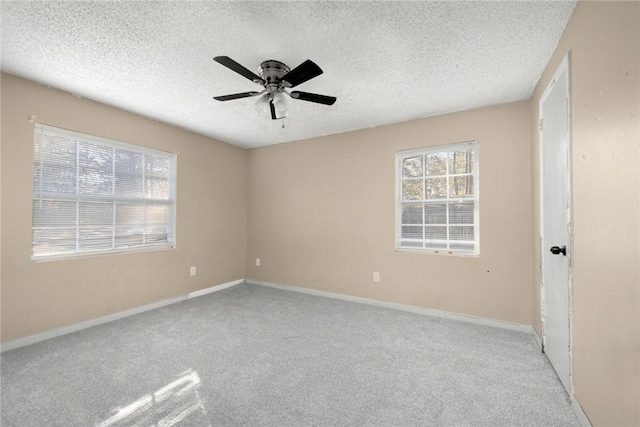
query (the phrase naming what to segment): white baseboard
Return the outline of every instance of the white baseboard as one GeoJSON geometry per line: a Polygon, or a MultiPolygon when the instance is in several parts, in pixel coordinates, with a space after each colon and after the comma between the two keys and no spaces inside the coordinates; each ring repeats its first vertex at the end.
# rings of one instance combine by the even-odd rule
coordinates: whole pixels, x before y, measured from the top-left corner
{"type": "Polygon", "coordinates": [[[584,412],[583,409],[575,397],[576,396],[571,396],[571,407],[576,415],[582,427],[592,427],[592,425],[590,421],[584,412]]]}
{"type": "Polygon", "coordinates": [[[184,295],[148,304],[123,311],[83,321],[66,326],[31,335],[2,343],[0,352],[4,352],[71,333],[81,330],[148,311],[196,297],[221,290],[244,283],[243,279],[234,281],[189,293],[188,295],[184,295]]]}
{"type": "Polygon", "coordinates": [[[537,334],[536,330],[532,327],[531,329],[532,337],[535,343],[536,346],[541,352],[543,348],[541,339],[539,335],[537,334]]]}
{"type": "Polygon", "coordinates": [[[528,325],[505,321],[474,316],[426,308],[359,297],[305,288],[247,279],[245,283],[256,285],[292,291],[331,298],[353,302],[388,308],[435,317],[448,319],[512,330],[520,332],[531,333],[532,327],[528,325]]]}
{"type": "Polygon", "coordinates": [[[189,300],[191,298],[197,297],[225,289],[244,283],[244,279],[241,279],[207,288],[189,293],[188,296],[189,300]]]}

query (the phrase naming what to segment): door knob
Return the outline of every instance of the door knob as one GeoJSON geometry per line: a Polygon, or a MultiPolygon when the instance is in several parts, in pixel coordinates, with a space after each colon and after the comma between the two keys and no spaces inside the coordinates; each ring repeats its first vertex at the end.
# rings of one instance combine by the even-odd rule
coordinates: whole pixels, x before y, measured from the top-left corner
{"type": "Polygon", "coordinates": [[[550,248],[550,252],[555,255],[557,255],[561,253],[565,256],[566,256],[566,246],[563,245],[562,247],[554,246],[550,248]]]}

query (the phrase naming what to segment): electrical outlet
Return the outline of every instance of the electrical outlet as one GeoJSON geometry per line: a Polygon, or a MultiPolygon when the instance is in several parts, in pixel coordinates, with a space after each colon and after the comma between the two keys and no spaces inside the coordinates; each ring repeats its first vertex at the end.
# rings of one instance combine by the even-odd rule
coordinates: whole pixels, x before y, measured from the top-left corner
{"type": "Polygon", "coordinates": [[[260,267],[261,265],[261,260],[260,258],[256,258],[256,259],[255,263],[256,267],[260,267]]]}
{"type": "Polygon", "coordinates": [[[195,276],[197,274],[196,267],[197,266],[191,266],[190,269],[190,274],[191,276],[195,276]]]}
{"type": "Polygon", "coordinates": [[[373,272],[373,281],[376,282],[380,282],[380,273],[378,272],[373,272]]]}

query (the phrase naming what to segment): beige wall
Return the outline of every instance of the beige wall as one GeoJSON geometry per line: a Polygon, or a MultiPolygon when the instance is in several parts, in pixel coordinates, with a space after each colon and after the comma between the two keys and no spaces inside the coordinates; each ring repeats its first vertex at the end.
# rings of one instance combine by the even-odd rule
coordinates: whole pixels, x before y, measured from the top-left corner
{"type": "Polygon", "coordinates": [[[249,150],[249,190],[247,278],[310,288],[527,324],[531,324],[531,205],[529,111],[528,103],[522,102],[292,143],[249,150]],[[395,154],[398,150],[460,142],[478,139],[480,148],[480,257],[468,257],[398,252],[394,250],[395,226],[395,154]],[[381,283],[373,283],[373,271],[381,272],[381,283]],[[255,267],[255,258],[261,258],[262,266],[255,267]]]}
{"type": "Polygon", "coordinates": [[[573,360],[575,395],[594,425],[640,425],[640,271],[640,239],[639,220],[640,216],[639,141],[639,32],[640,2],[580,2],[550,62],[537,87],[531,102],[534,199],[534,260],[535,272],[533,290],[534,327],[540,333],[539,208],[539,137],[537,129],[539,99],[566,52],[571,50],[571,93],[574,231],[573,328],[574,335],[573,360]]]}
{"type": "Polygon", "coordinates": [[[107,314],[185,294],[192,291],[243,278],[246,248],[246,151],[94,102],[8,75],[2,73],[2,108],[1,112],[2,162],[2,342],[107,314]],[[31,262],[30,257],[34,125],[26,119],[34,114],[39,122],[112,139],[178,153],[177,222],[177,248],[173,250],[100,256],[65,261],[31,262]],[[189,277],[189,268],[197,265],[197,276],[189,277]]]}

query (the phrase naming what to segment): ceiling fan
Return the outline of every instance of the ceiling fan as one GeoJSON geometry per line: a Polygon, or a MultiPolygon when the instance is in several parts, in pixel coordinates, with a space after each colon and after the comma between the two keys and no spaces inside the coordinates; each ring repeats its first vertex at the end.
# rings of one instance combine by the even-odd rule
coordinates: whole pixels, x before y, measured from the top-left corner
{"type": "Polygon", "coordinates": [[[278,60],[268,60],[261,63],[257,75],[227,56],[218,56],[212,59],[224,66],[252,81],[263,86],[264,90],[246,92],[214,97],[217,101],[226,101],[243,98],[258,96],[261,102],[268,103],[272,120],[286,118],[286,95],[294,99],[329,105],[333,105],[338,98],[329,96],[299,91],[287,91],[296,86],[322,74],[322,69],[311,60],[307,60],[293,69],[278,60]]]}

